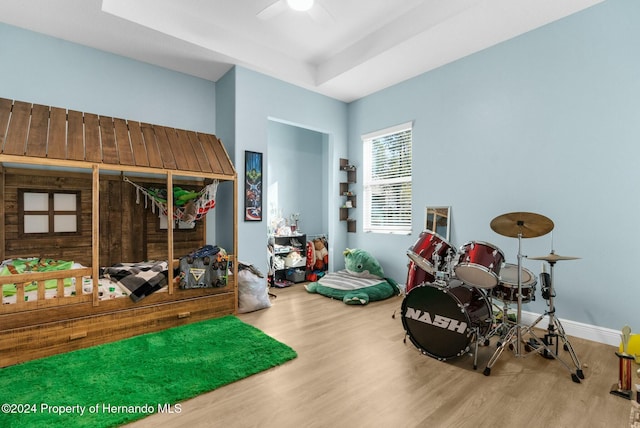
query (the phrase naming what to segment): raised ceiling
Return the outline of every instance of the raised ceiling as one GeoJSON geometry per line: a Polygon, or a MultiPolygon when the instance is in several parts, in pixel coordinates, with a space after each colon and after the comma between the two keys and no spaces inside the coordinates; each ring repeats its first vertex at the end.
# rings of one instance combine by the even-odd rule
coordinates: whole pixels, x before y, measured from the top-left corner
{"type": "Polygon", "coordinates": [[[316,0],[317,4],[310,12],[298,12],[284,8],[284,0],[276,0],[283,4],[273,6],[274,0],[0,0],[0,21],[9,24],[206,79],[216,81],[236,64],[343,101],[349,102],[587,8],[604,0],[316,0]]]}

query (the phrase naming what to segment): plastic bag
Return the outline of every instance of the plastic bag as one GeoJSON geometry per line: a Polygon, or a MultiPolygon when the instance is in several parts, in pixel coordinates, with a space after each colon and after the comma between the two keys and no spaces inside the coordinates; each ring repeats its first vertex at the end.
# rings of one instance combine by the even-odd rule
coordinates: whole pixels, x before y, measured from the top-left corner
{"type": "Polygon", "coordinates": [[[271,307],[271,302],[268,293],[267,278],[258,276],[251,269],[239,269],[238,274],[238,313],[245,313],[271,307]]]}

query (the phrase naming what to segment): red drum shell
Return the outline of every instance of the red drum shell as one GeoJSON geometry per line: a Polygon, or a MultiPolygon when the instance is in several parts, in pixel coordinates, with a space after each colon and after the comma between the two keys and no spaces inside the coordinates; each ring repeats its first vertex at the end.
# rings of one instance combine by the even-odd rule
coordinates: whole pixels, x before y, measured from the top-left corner
{"type": "Polygon", "coordinates": [[[420,233],[419,238],[413,246],[407,250],[407,255],[418,267],[427,272],[433,274],[438,271],[443,271],[446,266],[446,257],[449,252],[455,257],[456,249],[441,236],[434,232],[426,230],[420,233]],[[436,255],[438,256],[438,261],[434,260],[436,255]]]}
{"type": "Polygon", "coordinates": [[[410,261],[408,265],[408,271],[405,292],[407,294],[415,287],[428,282],[435,282],[435,277],[430,273],[417,266],[413,261],[410,261]]]}
{"type": "Polygon", "coordinates": [[[489,243],[478,241],[471,241],[461,246],[457,264],[453,267],[457,278],[469,285],[487,289],[495,287],[498,283],[501,266],[505,258],[503,252],[497,247],[489,243]]]}

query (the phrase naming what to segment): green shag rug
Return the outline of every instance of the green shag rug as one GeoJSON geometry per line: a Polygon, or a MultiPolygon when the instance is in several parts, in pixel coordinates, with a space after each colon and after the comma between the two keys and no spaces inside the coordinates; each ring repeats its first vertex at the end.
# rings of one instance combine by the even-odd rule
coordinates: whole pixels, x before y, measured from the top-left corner
{"type": "Polygon", "coordinates": [[[294,350],[233,316],[194,323],[106,344],[28,362],[0,369],[0,427],[109,427],[121,425],[157,413],[178,413],[182,411],[180,402],[294,359],[297,355],[294,350]]]}

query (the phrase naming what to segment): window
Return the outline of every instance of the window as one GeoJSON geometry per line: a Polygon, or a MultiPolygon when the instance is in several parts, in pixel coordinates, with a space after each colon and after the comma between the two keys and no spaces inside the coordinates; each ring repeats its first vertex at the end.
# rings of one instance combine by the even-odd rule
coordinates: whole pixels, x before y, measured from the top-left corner
{"type": "Polygon", "coordinates": [[[397,126],[368,134],[362,136],[364,147],[363,189],[364,195],[364,232],[411,234],[412,216],[412,123],[406,123],[397,126]]]}
{"type": "MultiPolygon", "coordinates": [[[[196,221],[191,222],[187,222],[180,220],[174,220],[173,225],[173,229],[177,231],[193,230],[196,226],[196,221]]],[[[158,230],[167,230],[168,226],[168,219],[167,215],[159,214],[158,218],[159,218],[158,230]]]]}
{"type": "Polygon", "coordinates": [[[19,190],[19,222],[21,234],[59,234],[78,233],[80,214],[80,192],[70,191],[24,190],[19,190]]]}

